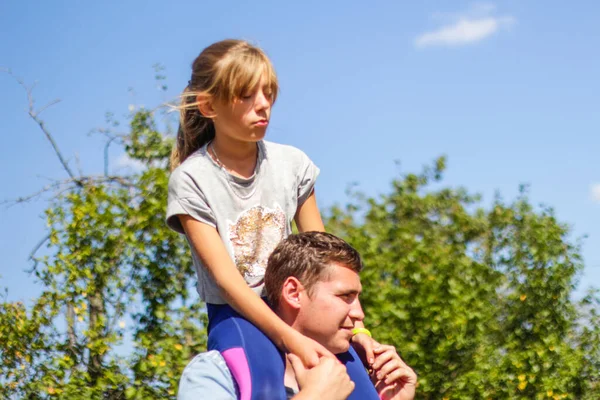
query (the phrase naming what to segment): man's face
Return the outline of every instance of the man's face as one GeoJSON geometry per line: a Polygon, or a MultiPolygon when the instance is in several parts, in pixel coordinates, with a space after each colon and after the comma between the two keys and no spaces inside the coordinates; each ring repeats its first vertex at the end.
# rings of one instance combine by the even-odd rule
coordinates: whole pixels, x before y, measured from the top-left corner
{"type": "Polygon", "coordinates": [[[301,296],[301,306],[294,327],[303,334],[315,340],[335,354],[348,351],[352,336],[352,330],[355,326],[356,321],[363,321],[364,315],[359,300],[359,295],[362,289],[359,276],[355,271],[339,264],[332,263],[329,267],[329,276],[319,281],[313,286],[311,296],[301,296]]]}

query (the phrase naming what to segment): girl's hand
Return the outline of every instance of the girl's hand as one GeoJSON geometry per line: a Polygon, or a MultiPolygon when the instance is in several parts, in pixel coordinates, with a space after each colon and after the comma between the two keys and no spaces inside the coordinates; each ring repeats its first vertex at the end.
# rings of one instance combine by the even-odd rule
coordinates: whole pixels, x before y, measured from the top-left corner
{"type": "Polygon", "coordinates": [[[317,342],[290,328],[289,334],[285,337],[283,342],[285,350],[297,356],[302,362],[306,368],[312,368],[318,365],[320,357],[329,357],[337,360],[334,355],[317,342]]]}
{"type": "Polygon", "coordinates": [[[357,352],[361,358],[366,368],[371,368],[372,365],[375,359],[375,355],[373,349],[379,345],[377,342],[368,335],[364,333],[358,333],[352,337],[352,345],[357,352]]]}
{"type": "Polygon", "coordinates": [[[415,395],[417,384],[417,376],[413,370],[403,362],[393,346],[381,345],[375,342],[376,344],[374,351],[376,359],[372,365],[373,371],[371,374],[371,378],[382,400],[412,400],[415,395]]]}
{"type": "Polygon", "coordinates": [[[288,359],[294,371],[300,389],[300,393],[293,399],[313,399],[342,400],[346,399],[354,389],[355,385],[351,380],[344,365],[330,358],[322,358],[316,367],[308,369],[302,363],[299,358],[292,354],[288,354],[288,359]]]}

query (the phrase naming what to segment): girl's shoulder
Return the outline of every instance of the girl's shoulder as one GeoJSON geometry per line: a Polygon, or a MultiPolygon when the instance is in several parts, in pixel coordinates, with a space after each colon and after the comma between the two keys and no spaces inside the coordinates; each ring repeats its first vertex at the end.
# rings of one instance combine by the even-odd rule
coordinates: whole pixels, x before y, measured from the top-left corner
{"type": "Polygon", "coordinates": [[[193,170],[199,168],[205,168],[210,165],[212,161],[210,157],[206,151],[206,146],[203,146],[188,156],[185,161],[178,165],[173,171],[174,172],[178,170],[185,171],[193,170]]]}
{"type": "Polygon", "coordinates": [[[196,174],[200,172],[204,172],[210,169],[212,161],[206,152],[206,148],[202,147],[190,155],[178,166],[171,172],[171,179],[175,179],[173,178],[183,176],[190,174],[196,174]]]}
{"type": "Polygon", "coordinates": [[[301,161],[308,158],[304,152],[298,148],[290,145],[281,144],[264,140],[262,141],[267,158],[276,159],[285,159],[289,161],[301,161]]]}

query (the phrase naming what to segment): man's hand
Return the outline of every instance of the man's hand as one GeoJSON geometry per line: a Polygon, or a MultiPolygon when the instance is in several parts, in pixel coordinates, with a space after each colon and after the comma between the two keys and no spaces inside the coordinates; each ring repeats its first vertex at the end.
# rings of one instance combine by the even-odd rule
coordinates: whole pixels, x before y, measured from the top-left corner
{"type": "Polygon", "coordinates": [[[371,378],[382,400],[410,400],[414,399],[417,385],[417,376],[413,370],[403,362],[393,346],[376,344],[374,349],[375,361],[372,365],[373,371],[371,374],[371,378]]]}
{"type": "Polygon", "coordinates": [[[312,368],[307,369],[299,358],[293,354],[288,354],[287,356],[294,370],[298,384],[301,390],[294,398],[295,400],[310,399],[345,400],[354,389],[355,386],[348,375],[345,366],[336,359],[327,357],[321,358],[319,364],[312,368]]]}
{"type": "Polygon", "coordinates": [[[364,333],[358,333],[352,337],[351,343],[353,347],[357,352],[362,361],[366,368],[370,368],[374,361],[375,357],[373,350],[376,345],[380,345],[368,335],[364,333]]]}

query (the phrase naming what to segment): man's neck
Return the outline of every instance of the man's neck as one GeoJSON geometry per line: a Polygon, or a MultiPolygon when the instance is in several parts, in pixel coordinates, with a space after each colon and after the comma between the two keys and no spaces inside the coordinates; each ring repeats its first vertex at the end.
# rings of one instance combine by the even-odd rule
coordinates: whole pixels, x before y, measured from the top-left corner
{"type": "Polygon", "coordinates": [[[284,377],[284,385],[287,387],[294,389],[296,392],[299,391],[299,388],[297,380],[292,366],[287,357],[285,357],[286,363],[284,377]]]}

